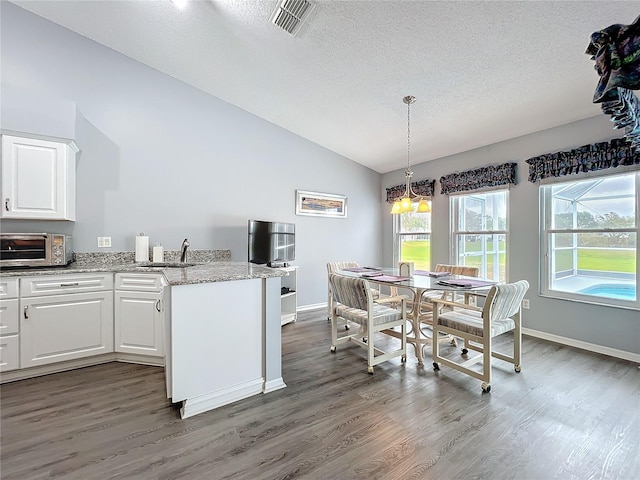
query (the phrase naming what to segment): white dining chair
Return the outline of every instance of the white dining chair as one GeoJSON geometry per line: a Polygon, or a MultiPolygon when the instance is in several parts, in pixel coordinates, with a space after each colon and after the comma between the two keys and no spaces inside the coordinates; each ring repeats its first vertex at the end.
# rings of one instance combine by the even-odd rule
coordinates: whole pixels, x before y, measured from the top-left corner
{"type": "Polygon", "coordinates": [[[367,355],[368,373],[374,373],[374,366],[393,358],[400,357],[402,363],[406,362],[407,327],[406,308],[406,300],[402,298],[399,310],[373,301],[372,291],[369,283],[365,278],[352,277],[336,274],[329,274],[329,282],[334,299],[331,319],[332,331],[331,352],[335,353],[338,345],[348,342],[352,342],[366,349],[367,355]],[[385,351],[375,346],[376,336],[384,333],[384,331],[398,326],[401,330],[401,343],[400,348],[385,351]],[[355,333],[338,336],[338,318],[342,318],[360,325],[360,329],[355,333]]]}
{"type": "Polygon", "coordinates": [[[488,393],[491,389],[491,359],[496,358],[513,364],[516,372],[521,372],[521,303],[530,285],[525,279],[511,284],[500,284],[492,286],[482,307],[440,299],[434,299],[433,320],[433,338],[437,339],[439,334],[450,334],[464,339],[463,361],[459,362],[440,355],[439,342],[432,339],[433,370],[440,370],[440,364],[448,366],[482,381],[482,390],[488,393]],[[513,354],[499,353],[493,349],[492,338],[513,331],[513,354]],[[469,367],[482,361],[482,368],[480,372],[469,367]],[[473,350],[482,354],[467,358],[468,350],[473,350]],[[451,306],[452,310],[440,310],[441,306],[451,306]]]}

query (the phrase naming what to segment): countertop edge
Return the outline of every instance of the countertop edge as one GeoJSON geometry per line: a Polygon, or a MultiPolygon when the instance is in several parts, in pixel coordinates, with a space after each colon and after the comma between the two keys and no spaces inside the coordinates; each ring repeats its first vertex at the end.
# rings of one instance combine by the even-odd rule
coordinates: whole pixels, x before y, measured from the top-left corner
{"type": "Polygon", "coordinates": [[[286,276],[287,272],[277,269],[245,262],[219,261],[197,263],[193,266],[183,267],[163,267],[143,266],[135,264],[91,265],[74,266],[74,264],[64,267],[24,269],[0,269],[0,277],[18,277],[48,275],[64,275],[86,273],[162,273],[165,277],[170,286],[220,282],[250,279],[261,279],[286,276]]]}

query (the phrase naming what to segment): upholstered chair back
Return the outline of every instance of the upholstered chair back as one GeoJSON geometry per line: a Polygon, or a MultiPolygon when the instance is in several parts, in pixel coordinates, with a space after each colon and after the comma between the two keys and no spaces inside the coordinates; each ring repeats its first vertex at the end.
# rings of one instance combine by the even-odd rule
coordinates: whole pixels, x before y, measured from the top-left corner
{"type": "Polygon", "coordinates": [[[446,272],[457,275],[462,275],[467,276],[478,277],[479,273],[479,268],[471,266],[452,265],[442,264],[437,264],[435,268],[436,272],[446,272]]]}
{"type": "Polygon", "coordinates": [[[371,296],[368,282],[362,278],[343,276],[331,273],[329,276],[329,281],[334,300],[343,305],[353,308],[364,310],[368,310],[368,297],[371,296]]]}
{"type": "Polygon", "coordinates": [[[327,270],[328,274],[334,273],[338,271],[343,270],[346,268],[354,268],[359,266],[357,262],[349,261],[345,261],[347,262],[328,262],[327,265],[327,270]]]}
{"type": "Polygon", "coordinates": [[[483,316],[485,319],[487,314],[492,322],[509,318],[516,314],[519,311],[522,300],[529,287],[529,283],[525,280],[521,280],[511,284],[497,284],[492,287],[487,296],[483,310],[483,316]]]}

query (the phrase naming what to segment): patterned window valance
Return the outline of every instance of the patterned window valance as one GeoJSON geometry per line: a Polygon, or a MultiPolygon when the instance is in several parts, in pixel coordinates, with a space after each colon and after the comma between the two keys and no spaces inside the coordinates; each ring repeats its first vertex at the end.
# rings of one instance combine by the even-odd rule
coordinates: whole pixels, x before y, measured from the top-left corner
{"type": "Polygon", "coordinates": [[[556,177],[584,172],[595,171],[627,165],[640,165],[640,153],[634,151],[633,146],[621,138],[605,142],[587,145],[568,151],[547,154],[525,160],[529,165],[529,182],[535,182],[548,177],[556,177]]]}
{"type": "Polygon", "coordinates": [[[500,165],[488,166],[472,170],[446,175],[440,178],[441,190],[441,194],[448,194],[463,191],[474,190],[482,188],[503,185],[511,183],[516,184],[516,176],[517,162],[509,162],[500,165]]]}
{"type": "Polygon", "coordinates": [[[595,68],[600,78],[595,91],[593,99],[593,103],[601,103],[602,112],[611,116],[616,128],[625,131],[627,141],[633,144],[636,151],[640,153],[640,102],[635,94],[631,90],[640,90],[640,16],[630,25],[615,24],[593,33],[586,51],[595,62],[595,68]]]}
{"type": "MultiPolygon", "coordinates": [[[[423,180],[411,183],[411,187],[416,194],[420,196],[433,196],[435,188],[435,180],[423,180]]],[[[406,183],[404,184],[395,186],[386,189],[387,195],[387,202],[391,203],[402,198],[406,190],[406,183]]]]}

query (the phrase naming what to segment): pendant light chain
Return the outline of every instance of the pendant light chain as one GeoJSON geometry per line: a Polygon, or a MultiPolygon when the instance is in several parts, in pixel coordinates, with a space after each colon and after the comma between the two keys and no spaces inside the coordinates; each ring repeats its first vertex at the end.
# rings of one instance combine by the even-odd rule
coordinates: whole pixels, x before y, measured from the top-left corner
{"type": "Polygon", "coordinates": [[[427,201],[422,195],[416,195],[412,188],[411,183],[413,172],[411,171],[410,156],[410,134],[411,130],[410,111],[410,105],[416,102],[416,97],[412,96],[404,96],[403,101],[407,106],[407,168],[405,172],[406,182],[404,195],[401,199],[394,201],[391,213],[396,214],[412,212],[414,211],[412,203],[419,200],[417,211],[421,213],[431,211],[427,201]]]}
{"type": "Polygon", "coordinates": [[[417,100],[414,96],[407,96],[402,99],[407,105],[407,172],[411,172],[410,161],[410,109],[411,105],[417,100]]]}

